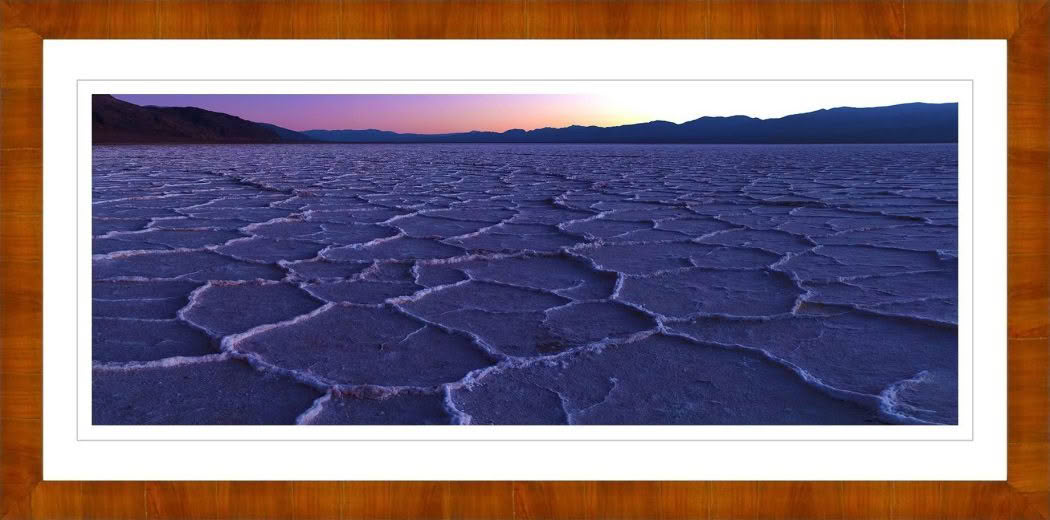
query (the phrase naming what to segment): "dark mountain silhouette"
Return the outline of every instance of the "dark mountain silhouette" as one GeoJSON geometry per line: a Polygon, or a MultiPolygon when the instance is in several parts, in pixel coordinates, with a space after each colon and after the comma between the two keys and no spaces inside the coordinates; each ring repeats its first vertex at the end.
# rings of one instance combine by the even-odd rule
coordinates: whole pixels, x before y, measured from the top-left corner
{"type": "Polygon", "coordinates": [[[871,108],[840,107],[770,119],[759,119],[745,116],[705,117],[679,124],[662,121],[607,127],[573,125],[565,128],[515,129],[502,132],[477,131],[441,134],[415,134],[376,130],[312,130],[297,132],[271,124],[252,122],[231,115],[190,107],[139,106],[105,95],[94,95],[93,100],[93,143],[284,143],[307,142],[368,143],[692,143],[717,144],[918,143],[957,142],[957,104],[913,103],[871,108]]]}
{"type": "Polygon", "coordinates": [[[957,104],[910,103],[883,107],[865,108],[842,107],[770,119],[759,119],[745,116],[705,117],[679,124],[663,121],[607,127],[573,125],[565,128],[543,128],[529,131],[515,129],[500,133],[478,131],[444,134],[402,134],[377,130],[309,130],[301,133],[322,141],[368,143],[454,143],[709,143],[713,144],[832,143],[925,143],[957,141],[957,104]]]}
{"type": "Polygon", "coordinates": [[[92,139],[94,144],[117,143],[261,143],[304,142],[313,140],[296,132],[272,125],[251,122],[235,116],[193,107],[169,107],[141,106],[120,100],[109,95],[92,95],[92,139]]]}
{"type": "Polygon", "coordinates": [[[269,129],[276,133],[284,142],[310,142],[316,140],[302,133],[267,123],[257,123],[265,128],[269,129]]]}

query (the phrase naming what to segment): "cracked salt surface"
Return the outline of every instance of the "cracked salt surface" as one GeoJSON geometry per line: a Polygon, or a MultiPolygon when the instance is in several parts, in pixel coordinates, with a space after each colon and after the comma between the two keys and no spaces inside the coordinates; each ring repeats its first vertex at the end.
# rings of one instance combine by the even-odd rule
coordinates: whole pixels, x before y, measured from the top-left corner
{"type": "Polygon", "coordinates": [[[96,146],[93,150],[93,423],[104,424],[917,424],[957,423],[957,174],[955,145],[739,146],[607,145],[233,145],[229,146],[96,146]]]}

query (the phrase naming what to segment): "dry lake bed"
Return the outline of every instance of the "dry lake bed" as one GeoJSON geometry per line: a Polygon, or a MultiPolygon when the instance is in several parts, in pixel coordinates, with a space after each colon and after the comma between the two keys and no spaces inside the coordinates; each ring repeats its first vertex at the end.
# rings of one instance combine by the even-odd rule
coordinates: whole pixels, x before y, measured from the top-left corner
{"type": "Polygon", "coordinates": [[[899,424],[957,423],[957,145],[288,145],[95,146],[93,150],[93,423],[100,424],[899,424]]]}

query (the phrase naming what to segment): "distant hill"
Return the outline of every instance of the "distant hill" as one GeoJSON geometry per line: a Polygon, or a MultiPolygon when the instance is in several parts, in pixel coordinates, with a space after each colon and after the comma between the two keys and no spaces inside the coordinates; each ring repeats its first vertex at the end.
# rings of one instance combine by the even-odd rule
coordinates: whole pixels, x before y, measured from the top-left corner
{"type": "Polygon", "coordinates": [[[120,100],[110,95],[97,95],[92,95],[92,141],[96,144],[119,143],[263,143],[304,142],[313,140],[299,133],[272,125],[253,122],[234,116],[193,107],[169,107],[141,106],[120,100]]]}
{"type": "Polygon", "coordinates": [[[473,132],[442,134],[405,134],[376,130],[309,130],[301,133],[321,141],[365,143],[665,143],[753,144],[799,143],[932,143],[957,141],[957,104],[910,103],[891,106],[870,108],[835,108],[771,119],[759,119],[745,116],[705,117],[679,124],[663,121],[608,127],[574,125],[563,128],[545,128],[528,131],[517,129],[500,132],[473,132]]]}
{"type": "Polygon", "coordinates": [[[271,130],[277,134],[283,141],[290,142],[306,142],[315,141],[315,139],[302,133],[267,123],[256,123],[263,127],[271,130]]]}
{"type": "Polygon", "coordinates": [[[477,131],[441,134],[415,134],[376,130],[312,130],[298,132],[270,124],[248,121],[235,116],[193,107],[169,107],[141,106],[119,100],[109,95],[93,95],[93,143],[291,143],[314,142],[357,143],[654,143],[748,144],[889,143],[940,143],[957,141],[958,108],[956,103],[935,104],[913,103],[871,108],[834,108],[770,119],[761,119],[744,116],[704,117],[679,124],[662,121],[607,127],[573,125],[565,128],[515,129],[502,132],[477,131]]]}

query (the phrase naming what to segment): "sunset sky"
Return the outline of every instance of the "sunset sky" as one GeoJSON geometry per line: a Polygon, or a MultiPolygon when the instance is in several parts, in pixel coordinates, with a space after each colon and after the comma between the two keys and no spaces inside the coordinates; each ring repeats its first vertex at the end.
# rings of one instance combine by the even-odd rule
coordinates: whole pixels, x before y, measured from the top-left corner
{"type": "Polygon", "coordinates": [[[753,88],[718,89],[678,88],[658,90],[633,89],[595,94],[128,94],[114,94],[119,98],[139,105],[192,106],[235,115],[251,121],[270,123],[298,131],[314,129],[374,129],[416,133],[444,133],[474,130],[503,131],[514,128],[531,129],[546,127],[562,127],[574,124],[608,126],[662,120],[679,123],[705,116],[747,115],[752,117],[769,118],[841,106],[867,107],[912,102],[951,102],[958,101],[932,87],[864,89],[804,86],[771,89],[762,87],[760,82],[753,88]]]}

